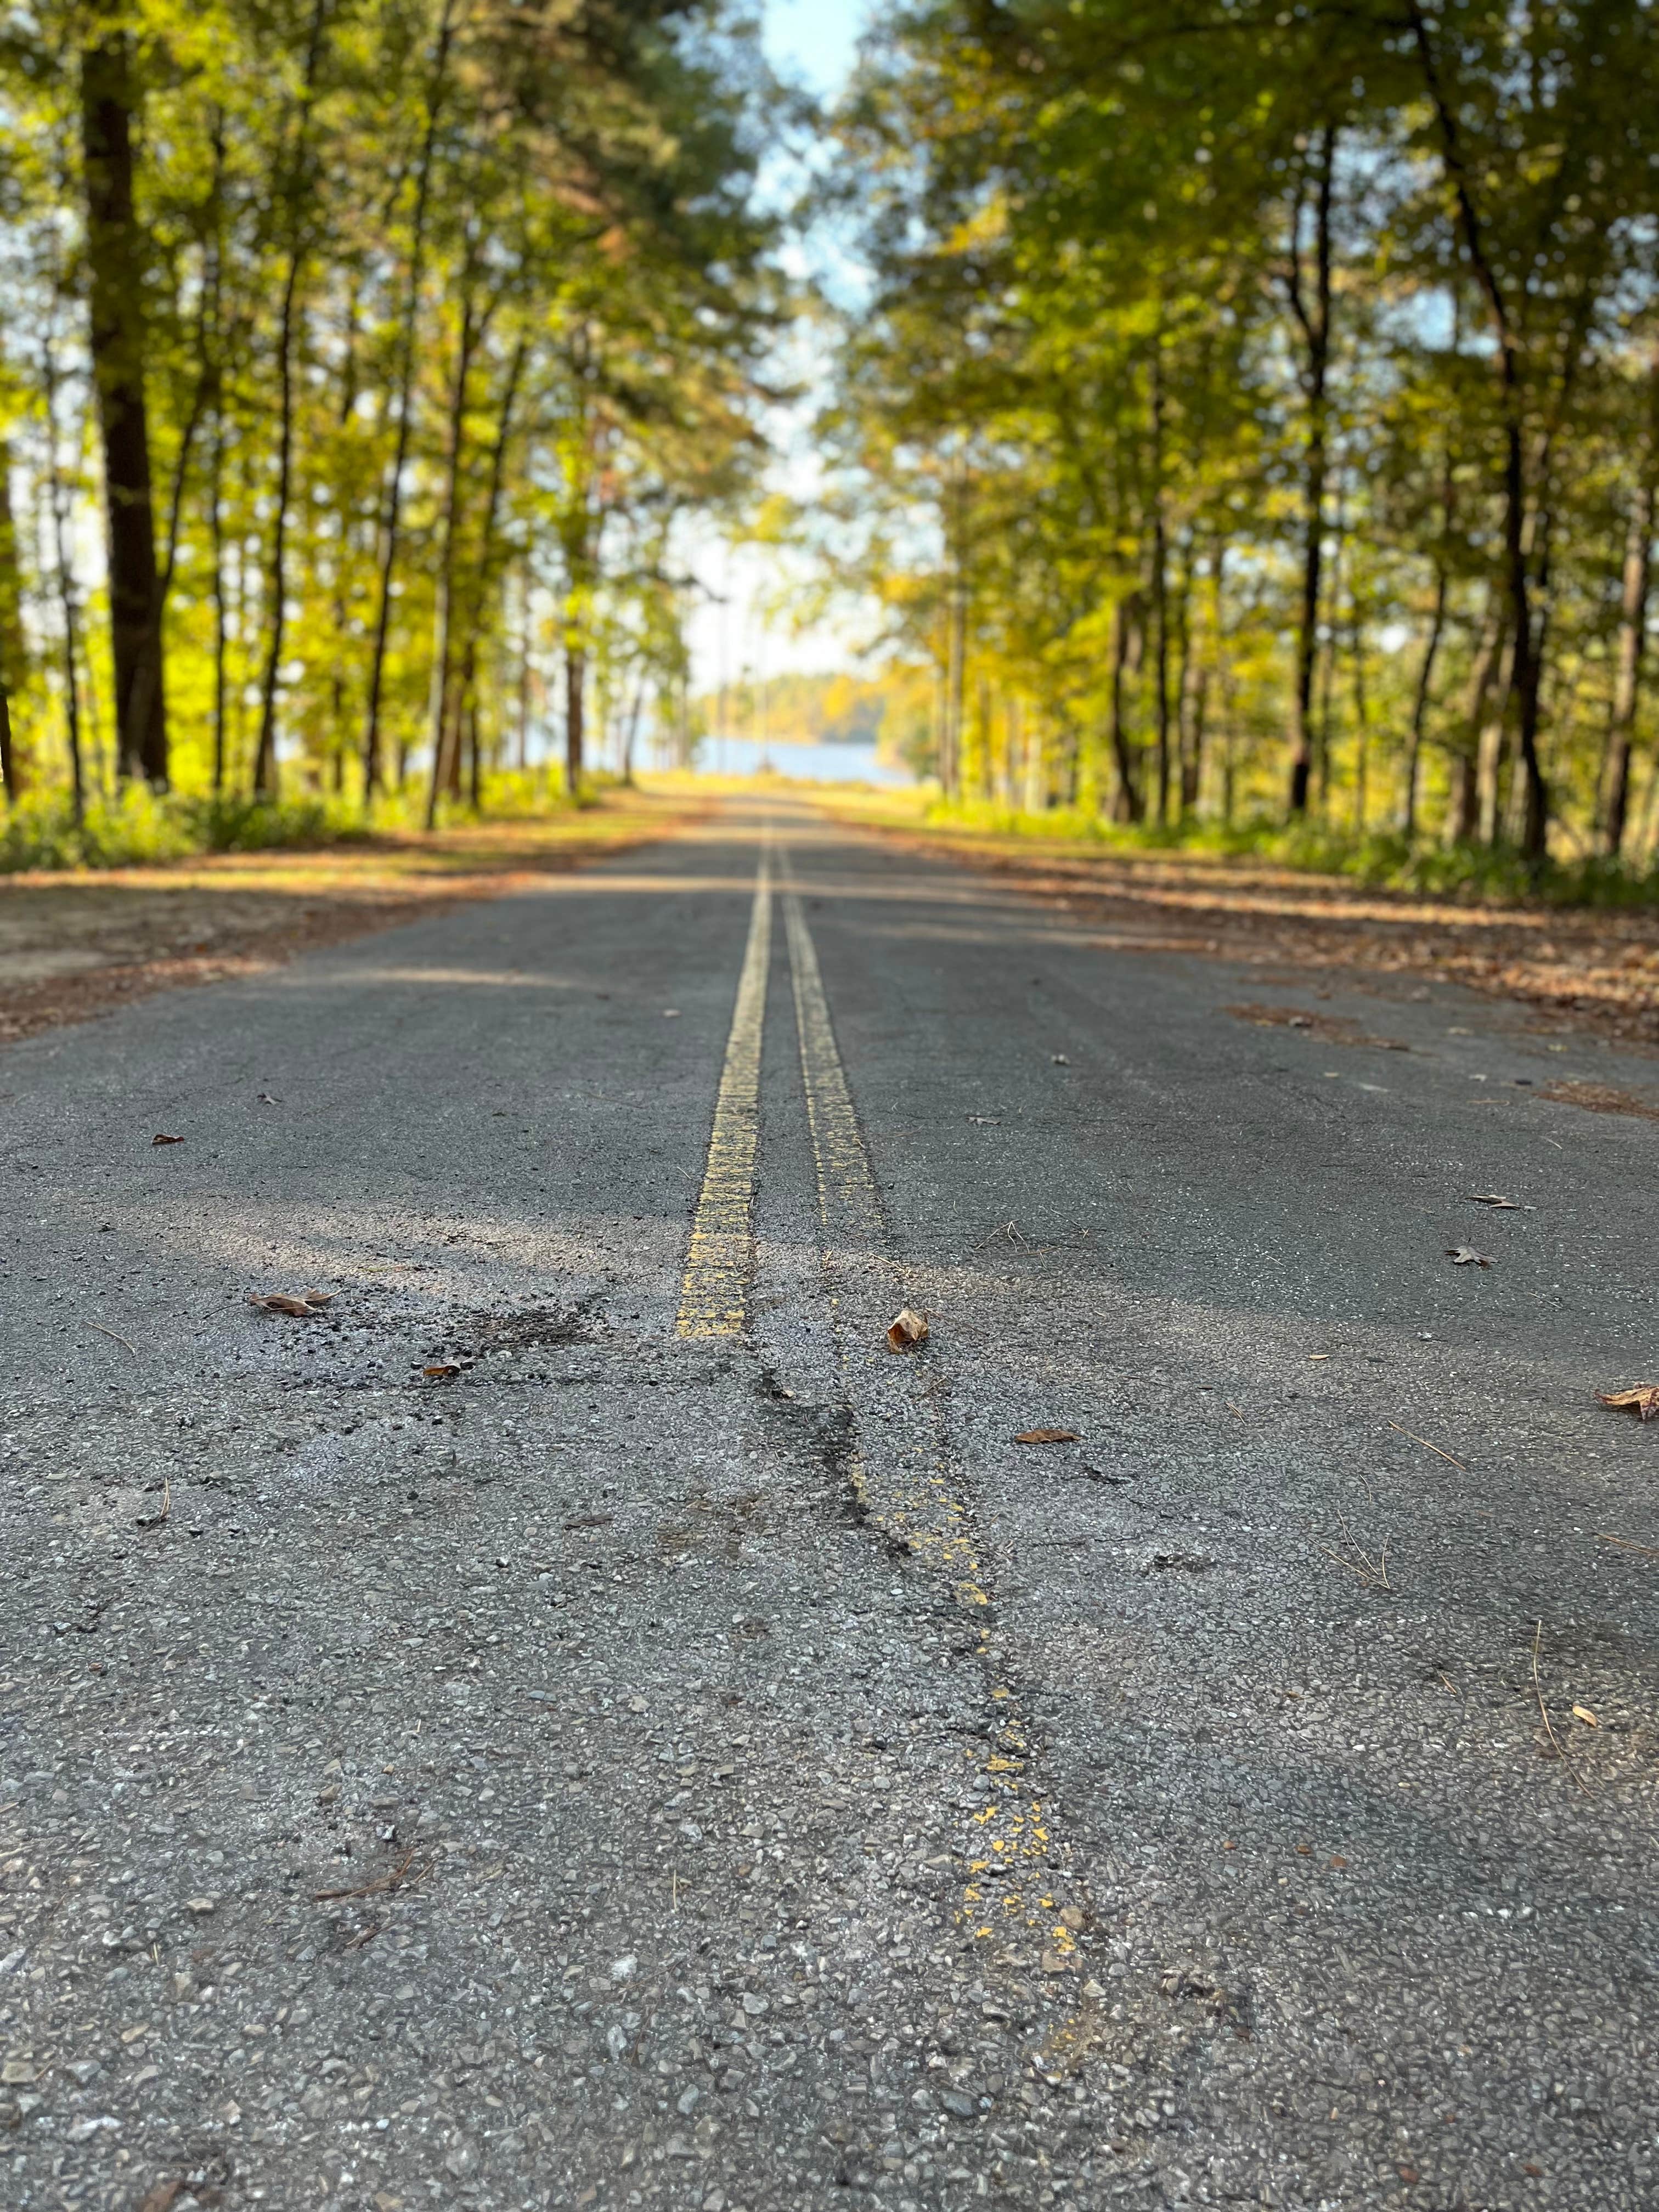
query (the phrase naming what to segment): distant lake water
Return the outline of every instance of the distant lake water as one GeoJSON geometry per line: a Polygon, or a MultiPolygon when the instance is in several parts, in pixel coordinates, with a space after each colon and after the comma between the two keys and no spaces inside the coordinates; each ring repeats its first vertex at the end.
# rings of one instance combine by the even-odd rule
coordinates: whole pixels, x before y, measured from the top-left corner
{"type": "Polygon", "coordinates": [[[878,760],[874,746],[840,744],[760,743],[752,739],[711,735],[703,739],[698,749],[695,767],[696,773],[725,775],[750,775],[758,772],[763,759],[785,779],[821,781],[862,781],[888,787],[906,787],[915,781],[907,769],[878,760]]]}

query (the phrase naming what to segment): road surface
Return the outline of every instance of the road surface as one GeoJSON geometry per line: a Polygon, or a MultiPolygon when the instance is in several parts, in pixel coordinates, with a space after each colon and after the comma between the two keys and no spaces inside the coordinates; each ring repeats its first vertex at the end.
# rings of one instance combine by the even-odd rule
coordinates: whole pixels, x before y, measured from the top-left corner
{"type": "Polygon", "coordinates": [[[0,1440],[0,2202],[9,2207],[691,2207],[1224,2205],[1651,2208],[1657,2202],[1653,1913],[1659,1430],[1598,1406],[1595,1390],[1659,1377],[1652,1276],[1658,1127],[1533,1096],[1563,1074],[1652,1092],[1651,1064],[1528,1033],[1519,1011],[1394,981],[1389,998],[1158,953],[950,864],[835,829],[799,802],[752,799],[677,840],[236,983],[154,1000],[0,1056],[5,1202],[0,1440]],[[902,1306],[927,1316],[927,1343],[895,1356],[884,1333],[902,1306]],[[250,1295],[331,1293],[310,1318],[256,1310],[250,1295]],[[1305,1030],[1236,1017],[1238,1003],[1306,1009],[1305,1030]],[[1322,1017],[1410,1049],[1333,1042],[1322,1017]]]}

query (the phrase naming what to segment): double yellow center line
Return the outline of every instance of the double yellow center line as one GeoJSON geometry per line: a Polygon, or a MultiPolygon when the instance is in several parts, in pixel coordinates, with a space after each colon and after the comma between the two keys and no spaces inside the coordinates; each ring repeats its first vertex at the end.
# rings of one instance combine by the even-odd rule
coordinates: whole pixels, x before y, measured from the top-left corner
{"type": "Polygon", "coordinates": [[[762,1048],[771,946],[772,860],[769,836],[762,849],[746,948],[714,1113],[704,1175],[690,1233],[678,1313],[678,1334],[686,1339],[729,1338],[742,1334],[753,1257],[751,1214],[758,1142],[762,1048]]]}

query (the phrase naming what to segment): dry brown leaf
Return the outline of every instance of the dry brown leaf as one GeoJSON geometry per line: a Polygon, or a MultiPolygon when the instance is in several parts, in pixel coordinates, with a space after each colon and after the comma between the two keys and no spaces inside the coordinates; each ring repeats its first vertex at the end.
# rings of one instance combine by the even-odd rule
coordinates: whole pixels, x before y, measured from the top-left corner
{"type": "Polygon", "coordinates": [[[1060,1428],[1038,1428],[1018,1434],[1013,1440],[1021,1444],[1043,1444],[1074,1442],[1079,1440],[1077,1432],[1060,1428]]]}
{"type": "Polygon", "coordinates": [[[181,2179],[173,2178],[159,2181],[153,2185],[139,2204],[138,2212],[168,2212],[184,2185],[181,2179]]]}
{"type": "Polygon", "coordinates": [[[337,1294],[332,1292],[309,1291],[301,1295],[306,1305],[313,1309],[320,1309],[332,1303],[337,1294]]]}
{"type": "Polygon", "coordinates": [[[1494,1194],[1469,1194],[1470,1200],[1498,1210],[1520,1210],[1517,1202],[1504,1195],[1494,1194]]]}
{"type": "Polygon", "coordinates": [[[1571,1709],[1573,1717],[1584,1724],[1593,1728],[1599,1728],[1599,1722],[1594,1712],[1583,1705],[1575,1704],[1571,1709]]]}
{"type": "Polygon", "coordinates": [[[1466,1246],[1445,1248],[1455,1265],[1462,1266],[1473,1264],[1483,1268],[1493,1266],[1492,1258],[1466,1246]]]}
{"type": "Polygon", "coordinates": [[[436,1364],[424,1366],[422,1370],[423,1376],[428,1379],[447,1379],[458,1376],[462,1370],[459,1365],[455,1364],[436,1364]]]}
{"type": "Polygon", "coordinates": [[[152,1139],[153,1146],[170,1146],[182,1142],[185,1140],[180,1136],[158,1133],[152,1139]]]}
{"type": "Polygon", "coordinates": [[[1659,1417],[1659,1384],[1644,1383],[1607,1394],[1598,1394],[1601,1403],[1613,1408],[1627,1408],[1636,1413],[1643,1423],[1659,1417]]]}
{"type": "Polygon", "coordinates": [[[928,1325],[925,1318],[907,1307],[902,1310],[889,1325],[886,1334],[889,1348],[895,1352],[902,1352],[927,1340],[929,1334],[928,1325]]]}
{"type": "Polygon", "coordinates": [[[279,1292],[262,1295],[250,1295],[247,1302],[258,1310],[298,1317],[319,1317],[320,1308],[302,1297],[297,1297],[279,1292]]]}

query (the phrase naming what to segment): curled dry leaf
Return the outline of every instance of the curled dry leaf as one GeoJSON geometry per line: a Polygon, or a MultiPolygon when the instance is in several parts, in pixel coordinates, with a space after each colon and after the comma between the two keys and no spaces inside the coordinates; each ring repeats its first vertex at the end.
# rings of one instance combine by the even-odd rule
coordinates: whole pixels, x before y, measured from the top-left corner
{"type": "Polygon", "coordinates": [[[1626,1408],[1636,1413],[1642,1423],[1659,1417],[1659,1384],[1644,1383],[1607,1394],[1598,1394],[1601,1403],[1613,1408],[1626,1408]]]}
{"type": "Polygon", "coordinates": [[[1494,1194],[1469,1194],[1470,1201],[1486,1206],[1496,1210],[1520,1210],[1517,1202],[1504,1195],[1494,1194]]]}
{"type": "Polygon", "coordinates": [[[889,1348],[895,1352],[902,1352],[927,1340],[930,1333],[925,1318],[907,1307],[902,1310],[889,1325],[886,1334],[889,1348]]]}
{"type": "Polygon", "coordinates": [[[1575,1704],[1571,1709],[1573,1717],[1593,1729],[1599,1727],[1599,1721],[1593,1711],[1582,1705],[1575,1704]]]}
{"type": "Polygon", "coordinates": [[[320,1309],[332,1303],[337,1294],[331,1292],[309,1291],[301,1295],[307,1306],[313,1309],[320,1309]]]}
{"type": "Polygon", "coordinates": [[[250,1295],[247,1302],[256,1309],[296,1317],[319,1317],[331,1295],[292,1297],[283,1292],[261,1295],[250,1295]]]}
{"type": "Polygon", "coordinates": [[[153,1136],[152,1142],[153,1146],[168,1146],[185,1142],[183,1136],[158,1133],[153,1136]]]}
{"type": "Polygon", "coordinates": [[[1064,1428],[1036,1428],[1017,1435],[1013,1440],[1021,1444],[1048,1444],[1079,1441],[1078,1433],[1064,1428]]]}
{"type": "Polygon", "coordinates": [[[1466,1246],[1446,1248],[1448,1255],[1453,1260],[1455,1265],[1462,1266],[1473,1265],[1484,1268],[1495,1264],[1491,1257],[1466,1246]]]}
{"type": "Polygon", "coordinates": [[[434,1380],[453,1378],[463,1371],[459,1364],[451,1363],[441,1363],[424,1366],[422,1371],[424,1378],[434,1380]]]}

